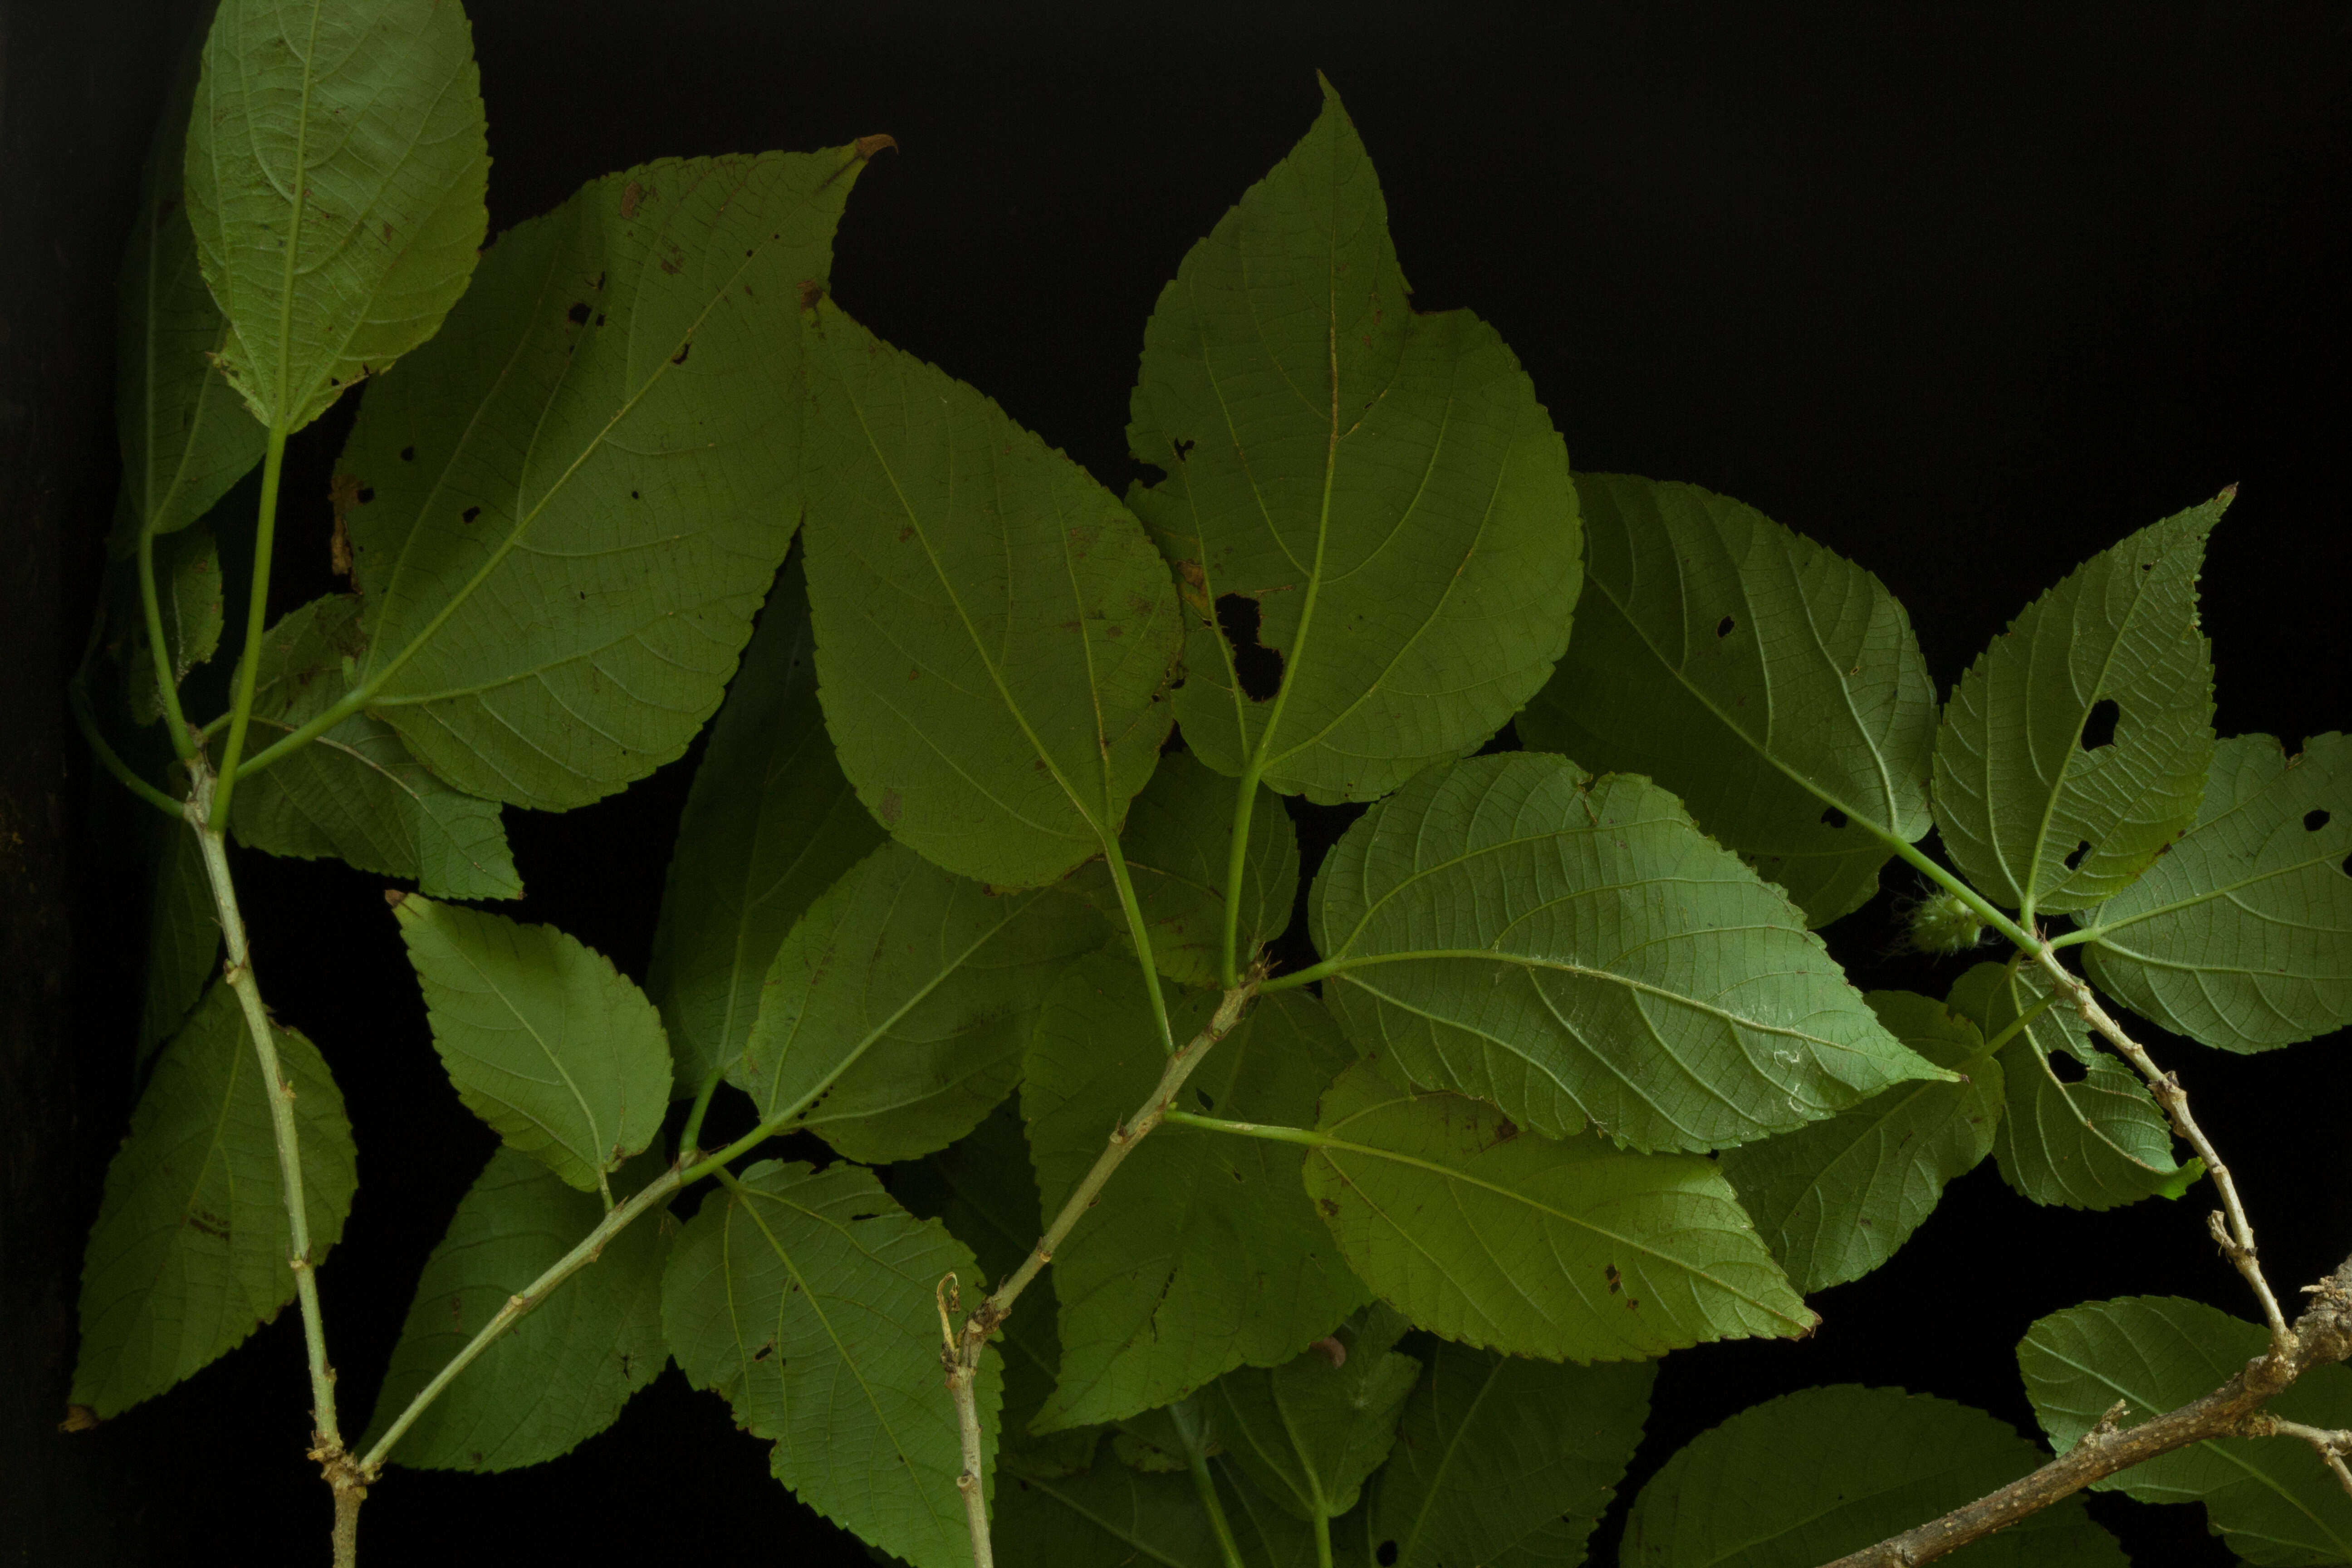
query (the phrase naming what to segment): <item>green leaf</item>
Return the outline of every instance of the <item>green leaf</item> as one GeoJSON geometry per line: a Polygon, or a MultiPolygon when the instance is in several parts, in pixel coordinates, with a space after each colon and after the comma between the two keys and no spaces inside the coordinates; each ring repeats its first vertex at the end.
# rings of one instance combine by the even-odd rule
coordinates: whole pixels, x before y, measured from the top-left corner
{"type": "Polygon", "coordinates": [[[1738,501],[1695,486],[1586,473],[1576,479],[1585,522],[1590,584],[1560,668],[1517,722],[1529,749],[1559,752],[1597,771],[1643,773],[1681,796],[1703,828],[1786,889],[1817,927],[1855,909],[1874,893],[1893,837],[1916,841],[1930,828],[1927,785],[1937,713],[1937,695],[1904,608],[1874,574],[1738,501]]]}
{"type": "Polygon", "coordinates": [[[762,981],[778,947],[810,904],[883,840],[883,832],[857,803],[832,752],[815,689],[804,581],[797,557],[781,574],[714,726],[687,802],[662,900],[646,989],[661,1007],[677,1066],[673,1093],[689,1096],[739,1057],[757,1012],[762,981]]]}
{"type": "Polygon", "coordinates": [[[207,38],[185,153],[186,202],[205,278],[228,324],[217,363],[259,421],[281,433],[308,426],[355,380],[379,374],[431,336],[467,284],[486,230],[487,132],[468,24],[461,6],[435,0],[223,0],[207,38]]]}
{"type": "Polygon", "coordinates": [[[1202,1396],[1229,1458],[1271,1500],[1297,1519],[1335,1518],[1356,1507],[1363,1481],[1385,1462],[1396,1439],[1399,1418],[1422,1373],[1422,1363],[1391,1348],[1411,1324],[1385,1305],[1378,1303],[1292,1361],[1270,1369],[1244,1368],[1224,1374],[1202,1396]]]}
{"type": "Polygon", "coordinates": [[[1432,762],[1474,752],[1541,686],[1566,645],[1580,580],[1577,502],[1562,443],[1524,371],[1493,328],[1464,310],[1423,316],[1410,309],[1377,178],[1353,125],[1327,82],[1322,111],[1302,142],[1188,254],[1148,324],[1128,437],[1132,453],[1168,476],[1129,498],[1184,580],[1187,679],[1175,704],[1189,746],[1210,768],[1323,803],[1377,799],[1432,762]]]}
{"type": "Polygon", "coordinates": [[[1655,1369],[1647,1364],[1582,1367],[1517,1360],[1441,1343],[1406,1410],[1395,1455],[1377,1478],[1367,1522],[1375,1562],[1410,1568],[1482,1564],[1524,1568],[1581,1563],[1586,1541],[1612,1500],[1647,1419],[1655,1369]]]}
{"type": "Polygon", "coordinates": [[[1098,1463],[1084,1473],[1057,1479],[1006,1474],[992,1524],[992,1543],[999,1562],[1054,1568],[1224,1568],[1224,1562],[1191,1476],[1184,1473],[1145,1473],[1121,1464],[1098,1463]]]}
{"type": "MultiPolygon", "coordinates": [[[[234,795],[231,824],[240,842],[273,854],[307,858],[337,858],[362,870],[415,880],[428,896],[455,899],[508,899],[522,894],[498,804],[449,788],[416,761],[388,723],[357,713],[242,784],[234,795]]],[[[290,612],[265,635],[251,718],[258,740],[265,745],[323,713],[345,694],[345,669],[365,650],[358,597],[331,595],[290,612]]]]}
{"type": "Polygon", "coordinates": [[[1714,1163],[1696,1156],[1624,1153],[1591,1134],[1559,1142],[1521,1130],[1489,1105],[1460,1096],[1397,1089],[1370,1061],[1349,1070],[1325,1097],[1319,1126],[1325,1134],[1307,1160],[1305,1183],[1358,1275],[1419,1324],[1448,1338],[1511,1353],[1588,1362],[1645,1358],[1705,1341],[1757,1336],[1801,1337],[1817,1323],[1770,1257],[1714,1163]]]}
{"type": "MultiPolygon", "coordinates": [[[[211,529],[199,524],[155,544],[153,563],[160,616],[175,688],[194,668],[210,659],[217,650],[224,624],[224,595],[219,553],[211,529]]],[[[127,632],[121,653],[131,716],[139,724],[150,723],[162,717],[164,710],[135,578],[126,572],[117,613],[127,632]]]]}
{"type": "MultiPolygon", "coordinates": [[[[1156,968],[1181,984],[1211,987],[1219,984],[1225,883],[1235,797],[1234,784],[1183,752],[1167,755],[1131,806],[1120,844],[1150,933],[1156,968]]],[[[1278,799],[1260,785],[1252,807],[1243,873],[1242,904],[1237,924],[1237,963],[1244,969],[1256,950],[1288,927],[1297,893],[1298,854],[1295,831],[1278,799]]],[[[1122,918],[1116,886],[1105,868],[1091,864],[1079,873],[1077,886],[1116,925],[1122,918]]]]}
{"type": "Polygon", "coordinates": [[[1311,895],[1310,925],[1328,973],[1324,994],[1360,1048],[1379,1052],[1412,1082],[1493,1100],[1516,1121],[1557,1138],[1592,1127],[1638,1149],[1706,1150],[1743,1142],[1831,1116],[1899,1081],[1944,1076],[1887,1033],[1785,897],[1698,830],[1673,796],[1638,776],[1591,778],[1560,757],[1517,752],[1433,768],[1354,824],[1327,858],[1311,895]]]}
{"type": "Polygon", "coordinates": [[[904,846],[890,842],[873,851],[810,907],[779,948],[763,981],[759,1014],[727,1079],[751,1094],[762,1122],[816,1131],[845,1156],[873,1162],[910,1159],[944,1147],[971,1131],[1013,1088],[1038,1005],[1062,963],[1102,946],[1107,934],[1099,916],[1073,896],[1056,889],[999,893],[940,870],[904,846]]]}
{"type": "MultiPolygon", "coordinates": [[[[558,1458],[613,1424],[632,1394],[651,1382],[668,1362],[660,1317],[660,1288],[672,1227],[666,1216],[652,1215],[616,1234],[590,1266],[547,1296],[449,1385],[405,1433],[389,1457],[408,1468],[490,1472],[536,1464],[558,1458]]],[[[426,1262],[362,1447],[371,1448],[386,1426],[497,1312],[589,1235],[604,1217],[603,1205],[512,1149],[500,1149],[461,1201],[446,1234],[426,1262]]],[[[614,1184],[625,1194],[658,1173],[657,1157],[644,1157],[614,1184]]]]}
{"type": "MultiPolygon", "coordinates": [[[[1362,1285],[1345,1268],[1299,1185],[1300,1152],[1295,1147],[1167,1125],[1139,1144],[1055,1253],[1063,1356],[1056,1392],[1034,1423],[1041,1431],[1104,1422],[1164,1405],[1240,1364],[1278,1365],[1323,1335],[1366,1299],[1362,1285]]],[[[1167,1064],[1136,963],[1104,953],[1069,966],[1046,997],[1029,1050],[1023,1096],[1043,1215],[1054,1216],[1104,1149],[1107,1133],[1150,1099],[1167,1064]]],[[[1308,996],[1288,992],[1264,1000],[1203,1060],[1182,1089],[1181,1105],[1228,1117],[1296,1125],[1312,1121],[1318,1098],[1351,1057],[1327,1013],[1308,996]]],[[[1205,1025],[1218,997],[1196,991],[1176,1000],[1171,1021],[1181,1040],[1205,1025]]]]}
{"type": "Polygon", "coordinates": [[[1972,1169],[1990,1152],[2004,1103],[2002,1069],[1976,1026],[1930,998],[1906,992],[1879,991],[1865,997],[1892,1034],[1936,1065],[1959,1074],[1961,1081],[1902,1084],[1825,1121],[1759,1143],[1724,1152],[1720,1165],[1770,1248],[1805,1295],[1860,1277],[1885,1263],[1933,1212],[1945,1185],[1972,1169]]]}
{"type": "MultiPolygon", "coordinates": [[[[1043,1234],[1025,1139],[1019,1117],[1009,1101],[999,1106],[970,1135],[917,1163],[894,1167],[890,1179],[891,1193],[918,1218],[937,1219],[972,1251],[986,1279],[1001,1282],[1017,1268],[1043,1234]]],[[[1003,1399],[999,1462],[1023,1474],[1066,1477],[1087,1469],[1100,1435],[1097,1429],[1077,1429],[1034,1436],[1028,1424],[1051,1395],[1061,1354],[1055,1322],[1055,1269],[1048,1268],[1035,1276],[994,1341],[1003,1353],[1003,1399]]],[[[964,1285],[967,1305],[981,1299],[978,1280],[964,1285]]]]}
{"type": "MultiPolygon", "coordinates": [[[[818,1173],[804,1164],[767,1161],[708,1196],[675,1246],[663,1285],[663,1317],[668,1342],[691,1384],[720,1392],[752,1435],[774,1440],[771,1471],[813,1509],[917,1568],[967,1564],[971,1561],[964,1509],[955,1482],[962,1463],[953,1405],[942,1384],[935,1284],[949,1273],[976,1279],[973,1256],[936,1224],[912,1218],[860,1167],[840,1163],[818,1173]]],[[[984,1352],[975,1392],[983,1431],[983,1482],[992,1481],[1002,1382],[996,1356],[984,1352]]]]}
{"type": "Polygon", "coordinates": [[[820,688],[844,768],[869,810],[899,839],[945,868],[1005,887],[1056,881],[1117,836],[1130,800],[1150,775],[1172,719],[1164,690],[1182,642],[1175,595],[1166,570],[1137,521],[1079,467],[1011,420],[991,399],[878,339],[827,302],[818,303],[810,342],[808,567],[820,688]]]}
{"type": "Polygon", "coordinates": [[[2235,494],[2231,492],[2147,528],[2088,561],[2028,607],[1977,659],[1952,693],[1937,738],[1933,807],[1945,847],[1958,868],[1981,892],[2025,915],[2084,909],[2124,891],[2195,818],[2213,747],[2211,655],[2199,625],[2197,584],[2207,537],[2235,494]]]}
{"type": "Polygon", "coordinates": [[[267,432],[244,409],[225,378],[215,374],[208,356],[222,344],[226,326],[198,266],[196,240],[183,196],[186,142],[202,54],[192,46],[159,120],[143,173],[139,212],[117,280],[116,419],[123,472],[109,550],[118,559],[133,553],[141,530],[164,535],[195,523],[263,457],[267,432]]]}
{"type": "MultiPolygon", "coordinates": [[[[108,1171],[102,1205],[86,1247],[80,1309],[80,1349],[69,1399],[106,1417],[163,1392],[239,1344],[295,1298],[289,1224],[282,1195],[268,1095],[238,1001],[226,982],[215,984],[161,1056],[108,1171]]],[[[317,1049],[299,1034],[278,1027],[273,1039],[295,1108],[314,1267],[341,1237],[356,1184],[353,1145],[341,1095],[317,1049]]]]}
{"type": "MultiPolygon", "coordinates": [[[[1994,1153],[2003,1177],[2015,1191],[2039,1204],[2097,1211],[2121,1206],[2155,1195],[2177,1196],[2203,1173],[2202,1161],[2176,1162],[2170,1126],[2136,1071],[2097,1046],[2073,1013],[2052,1007],[2039,1013],[1998,1052],[2006,1104],[1995,1131],[1994,1153]]],[[[1974,967],[1956,984],[1949,1005],[1994,1037],[2049,997],[2049,982],[2037,972],[1987,963],[1974,967]]]]}
{"type": "MultiPolygon", "coordinates": [[[[2042,1426],[2059,1453],[2069,1451],[2119,1399],[2128,1406],[2119,1424],[2127,1427],[2200,1398],[2222,1385],[2267,1348],[2267,1331],[2202,1304],[2177,1298],[2131,1298],[2082,1305],[2039,1320],[2018,1347],[2021,1370],[2042,1426]]],[[[2093,1483],[2095,1489],[2118,1490],[2147,1503],[2204,1502],[2210,1525],[2239,1558],[2259,1564],[2341,1563],[2352,1560],[2352,1500],[2314,1450],[2294,1437],[2208,1439],[2093,1483]]],[[[2352,1368],[2329,1364],[2310,1370],[2264,1407],[2272,1415],[2322,1428],[2352,1427],[2352,1368]]]]}
{"type": "MultiPolygon", "coordinates": [[[[1634,1502],[1619,1560],[1624,1568],[1806,1568],[1890,1538],[2005,1485],[2045,1463],[2048,1456],[2001,1421],[1979,1410],[1896,1389],[1842,1385],[1807,1389],[1750,1408],[1696,1438],[1668,1460],[1634,1502]]],[[[1977,1568],[2122,1568],[2126,1560],[2108,1532],[2092,1521],[2080,1498],[2071,1497],[1968,1548],[1955,1558],[1977,1568]]]]}
{"type": "Polygon", "coordinates": [[[608,1174],[652,1142],[667,1109],[671,1073],[667,1045],[653,1005],[603,956],[560,931],[412,896],[402,899],[393,910],[425,998],[435,1044],[462,1100],[515,1149],[538,1160],[574,1188],[609,1193],[608,1174]]]}
{"type": "Polygon", "coordinates": [[[800,515],[803,389],[796,300],[803,283],[826,276],[834,226],[864,160],[855,147],[826,152],[658,162],[591,182],[557,211],[510,228],[484,257],[479,277],[435,343],[371,389],[339,467],[363,498],[347,518],[371,643],[358,676],[383,716],[436,773],[474,795],[556,810],[601,799],[677,756],[717,705],[800,515]]]}
{"type": "Polygon", "coordinates": [[[2140,880],[2113,900],[2076,917],[2095,936],[2083,955],[2093,982],[2160,1026],[2221,1049],[2251,1053],[2307,1040],[2352,1022],[2352,879],[2344,868],[2352,843],[2352,739],[2332,733],[2315,737],[2292,759],[2275,739],[2255,734],[2218,744],[2196,825],[2140,880]]]}
{"type": "Polygon", "coordinates": [[[193,830],[172,829],[155,868],[150,910],[144,984],[136,1058],[142,1064],[153,1050],[175,1034],[217,970],[222,941],[217,913],[199,844],[193,830]]]}

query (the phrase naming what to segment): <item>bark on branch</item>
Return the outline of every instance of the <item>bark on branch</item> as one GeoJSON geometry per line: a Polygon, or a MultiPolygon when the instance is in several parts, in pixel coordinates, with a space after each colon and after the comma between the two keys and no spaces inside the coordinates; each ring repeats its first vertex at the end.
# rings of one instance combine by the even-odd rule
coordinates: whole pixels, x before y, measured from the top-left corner
{"type": "Polygon", "coordinates": [[[2223,1386],[2183,1406],[2126,1429],[2116,1430],[2103,1421],[2065,1454],[2007,1487],[1904,1533],[1830,1563],[1825,1568],[1916,1568],[2023,1519],[2109,1476],[2195,1443],[2215,1437],[2271,1435],[2304,1436],[2274,1418],[2258,1414],[2260,1407],[2312,1368],[2352,1359],[2352,1258],[2309,1290],[2313,1301],[2286,1331],[2285,1342],[2255,1357],[2223,1386]]]}

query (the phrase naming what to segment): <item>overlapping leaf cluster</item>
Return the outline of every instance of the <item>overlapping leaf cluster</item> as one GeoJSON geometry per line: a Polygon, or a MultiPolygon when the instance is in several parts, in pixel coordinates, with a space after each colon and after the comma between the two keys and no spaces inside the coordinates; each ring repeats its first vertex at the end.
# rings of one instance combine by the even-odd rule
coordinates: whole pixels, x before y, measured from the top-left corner
{"type": "MultiPolygon", "coordinates": [[[[1706,1341],[1811,1332],[1806,1296],[1881,1265],[1986,1155],[2033,1202],[2103,1210],[2193,1183],[2147,1089],[2018,961],[1977,965],[1944,998],[1854,990],[1814,930],[1860,907],[1896,856],[1946,884],[1944,921],[2023,931],[2068,912],[2093,979],[2158,1024],[2233,1051],[2309,1039],[2352,1015],[2352,759],[2338,738],[2216,741],[2195,577],[2227,496],[2132,535],[2031,605],[1940,704],[1902,607],[1874,575],[1740,503],[1686,485],[1578,474],[1520,363],[1486,322],[1412,307],[1370,157],[1332,91],[1304,141],[1185,258],[1146,327],[1129,437],[1161,477],[1118,498],[980,393],[864,329],[828,297],[833,228],[880,137],[824,152],[663,161],[604,177],[480,255],[481,110],[457,6],[327,1],[299,45],[258,0],[230,0],[162,143],[125,278],[125,490],[117,543],[142,578],[129,710],[151,720],[220,640],[219,553],[200,518],[259,451],[227,388],[279,442],[358,378],[372,382],[338,468],[336,552],[354,591],[299,607],[265,634],[249,714],[266,766],[234,795],[239,840],[415,882],[392,903],[453,1089],[502,1140],[427,1265],[369,1434],[401,1464],[488,1471],[549,1460],[604,1428],[668,1361],[725,1400],[803,1500],[915,1568],[971,1562],[957,1411],[940,1388],[940,1331],[1023,1261],[1110,1145],[1125,1158],[979,1363],[977,1475],[1008,1560],[1060,1563],[1575,1563],[1643,1434],[1654,1357],[1706,1341]],[[717,710],[681,826],[645,990],[566,933],[465,906],[521,894],[499,810],[583,806],[674,760],[717,710]],[[1311,966],[1268,973],[1301,889],[1292,806],[1366,804],[1305,890],[1311,966]],[[605,1235],[606,1217],[668,1164],[717,1179],[692,1214],[605,1235]],[[1240,995],[1251,1005],[1172,1092],[1170,1058],[1240,995]],[[444,1389],[435,1375],[527,1290],[534,1309],[444,1389]],[[813,1133],[836,1158],[728,1163],[782,1132],[813,1133]],[[698,1137],[720,1094],[757,1129],[709,1160],[698,1137]],[[598,1260],[544,1302],[537,1283],[593,1237],[598,1260]],[[1916,847],[1937,828],[1965,885],[1916,847]]],[[[104,1416],[189,1374],[285,1304],[267,1113],[225,985],[196,1001],[213,947],[201,866],[161,863],[142,1051],[163,1045],[91,1240],[77,1398],[104,1416]]],[[[1624,1563],[1806,1563],[1860,1546],[2031,1468],[2039,1452],[1988,1415],[1891,1390],[1833,1388],[1759,1405],[1683,1449],[1634,1505],[1624,1563]]],[[[2053,1441],[2071,1443],[2113,1388],[2153,1410],[2200,1390],[2229,1335],[2186,1304],[2122,1302],[2046,1321],[2023,1353],[2053,1441]]],[[[2352,1529],[2189,1455],[2138,1495],[2200,1496],[2255,1561],[2325,1561],[2352,1529]]],[[[320,1054],[289,1031],[316,1214],[331,1242],[352,1194],[350,1135],[320,1054]]],[[[2009,1538],[2019,1563],[2120,1560],[2073,1507],[2009,1538]]]]}

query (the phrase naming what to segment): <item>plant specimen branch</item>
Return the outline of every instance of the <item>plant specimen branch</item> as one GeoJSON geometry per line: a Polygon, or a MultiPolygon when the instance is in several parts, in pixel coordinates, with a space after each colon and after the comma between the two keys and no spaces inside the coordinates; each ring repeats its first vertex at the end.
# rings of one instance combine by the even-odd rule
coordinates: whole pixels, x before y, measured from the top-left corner
{"type": "MultiPolygon", "coordinates": [[[[2313,1368],[2352,1359],[2352,1258],[2308,1291],[2315,1299],[2289,1330],[2285,1350],[2273,1346],[2210,1394],[2131,1428],[2118,1429],[2120,1405],[2063,1456],[2000,1489],[1927,1523],[1828,1564],[1825,1568],[1915,1568],[2007,1527],[2100,1480],[2150,1459],[2210,1438],[2290,1433],[2259,1408],[2313,1368]]],[[[2340,1443],[2329,1458],[2340,1460],[2340,1443]]]]}

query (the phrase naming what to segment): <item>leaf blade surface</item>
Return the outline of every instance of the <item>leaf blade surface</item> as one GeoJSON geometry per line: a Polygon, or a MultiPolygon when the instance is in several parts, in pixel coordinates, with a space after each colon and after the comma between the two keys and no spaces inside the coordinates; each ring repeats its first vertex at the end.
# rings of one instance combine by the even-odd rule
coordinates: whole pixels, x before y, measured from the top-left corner
{"type": "Polygon", "coordinates": [[[1570,762],[1538,752],[1486,756],[1429,771],[1352,825],[1319,870],[1309,908],[1311,931],[1330,971],[1324,994],[1360,1049],[1378,1052],[1413,1082],[1491,1099],[1516,1121],[1557,1137],[1594,1126],[1636,1148],[1706,1150],[1745,1142],[1832,1115],[1898,1081],[1941,1075],[1889,1035],[1783,895],[1699,832],[1675,797],[1636,776],[1590,779],[1570,762]]]}
{"type": "Polygon", "coordinates": [[[1377,178],[1354,127],[1327,82],[1322,111],[1300,144],[1188,254],[1148,324],[1129,429],[1129,450],[1169,478],[1129,497],[1186,584],[1188,678],[1175,702],[1190,746],[1212,769],[1323,803],[1377,798],[1433,761],[1474,751],[1541,685],[1564,646],[1580,581],[1576,502],[1562,444],[1517,360],[1492,328],[1464,310],[1423,316],[1409,308],[1377,178]],[[1262,649],[1281,659],[1275,694],[1244,670],[1262,649]]]}

